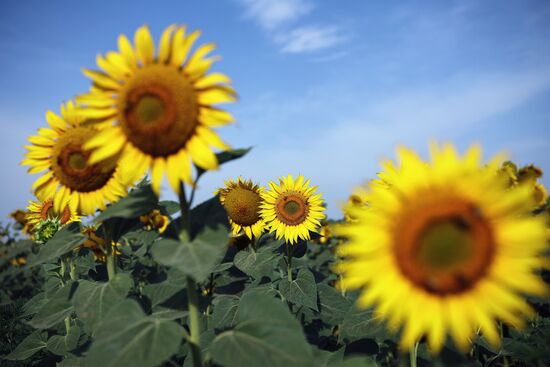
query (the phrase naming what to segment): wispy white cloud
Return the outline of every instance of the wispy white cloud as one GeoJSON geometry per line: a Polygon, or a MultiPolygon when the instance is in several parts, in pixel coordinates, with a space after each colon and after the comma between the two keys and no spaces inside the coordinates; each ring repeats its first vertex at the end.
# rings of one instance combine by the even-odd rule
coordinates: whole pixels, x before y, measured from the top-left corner
{"type": "Polygon", "coordinates": [[[277,41],[282,47],[281,51],[284,53],[299,53],[319,50],[329,48],[345,40],[345,38],[339,28],[335,26],[306,26],[291,30],[291,31],[278,36],[277,41]]]}
{"type": "MultiPolygon", "coordinates": [[[[247,140],[262,142],[251,152],[252,156],[235,162],[210,176],[207,181],[202,182],[202,191],[209,192],[215,189],[216,183],[230,176],[242,175],[255,178],[265,184],[270,180],[289,173],[301,173],[312,178],[312,182],[321,187],[329,206],[329,216],[333,218],[340,216],[339,207],[354,186],[374,176],[379,168],[379,160],[390,157],[396,145],[404,144],[425,153],[429,140],[434,139],[455,141],[461,148],[473,142],[464,137],[476,129],[490,128],[495,130],[495,134],[482,141],[489,154],[509,148],[511,152],[521,154],[508,138],[497,134],[502,127],[496,124],[496,118],[514,110],[541,93],[550,89],[550,73],[546,71],[509,71],[496,74],[475,74],[455,76],[438,82],[401,90],[385,98],[371,98],[366,91],[352,91],[336,94],[328,86],[323,96],[315,92],[317,100],[313,109],[309,95],[289,101],[272,99],[263,100],[253,110],[238,117],[249,132],[255,124],[263,127],[254,133],[260,135],[252,140],[247,135],[247,140]],[[306,128],[295,129],[296,121],[303,121],[303,116],[309,114],[309,121],[316,122],[324,115],[331,115],[335,105],[343,103],[340,99],[363,106],[362,110],[343,111],[330,127],[316,128],[313,134],[306,128]],[[255,110],[263,111],[260,120],[255,110]],[[270,131],[268,140],[265,134],[266,128],[270,131]]],[[[550,150],[550,137],[539,137],[536,144],[550,150]]],[[[550,169],[550,161],[541,157],[533,157],[543,169],[550,169]]],[[[524,161],[526,155],[520,154],[519,159],[524,161]]]]}
{"type": "Polygon", "coordinates": [[[267,30],[272,30],[284,24],[295,20],[309,13],[313,8],[313,4],[306,0],[239,0],[246,7],[246,16],[252,19],[263,28],[267,30]]]}
{"type": "Polygon", "coordinates": [[[310,52],[327,49],[341,43],[346,40],[344,33],[340,27],[333,25],[293,25],[311,12],[315,6],[310,0],[239,0],[245,9],[245,16],[251,19],[263,29],[273,41],[281,47],[281,52],[297,54],[298,53],[310,52]]]}

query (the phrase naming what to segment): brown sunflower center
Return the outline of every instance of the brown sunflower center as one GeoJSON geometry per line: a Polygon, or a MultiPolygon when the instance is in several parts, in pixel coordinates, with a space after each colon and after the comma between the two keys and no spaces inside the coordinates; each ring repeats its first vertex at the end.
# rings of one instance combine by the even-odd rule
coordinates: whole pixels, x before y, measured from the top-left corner
{"type": "Polygon", "coordinates": [[[260,219],[259,210],[261,199],[259,194],[253,191],[240,187],[230,189],[225,197],[224,206],[230,219],[235,223],[242,226],[250,226],[256,223],[260,219]]]}
{"type": "MultiPolygon", "coordinates": [[[[41,220],[45,221],[49,219],[57,217],[53,209],[53,202],[52,200],[48,200],[43,203],[40,213],[40,216],[41,220]]],[[[71,212],[69,207],[65,205],[65,207],[59,218],[58,218],[62,226],[63,225],[65,224],[70,220],[71,216],[71,212]]]]}
{"type": "Polygon", "coordinates": [[[75,191],[82,192],[87,192],[94,191],[103,187],[110,179],[114,172],[114,166],[112,163],[102,162],[91,165],[87,163],[90,152],[83,149],[82,145],[97,132],[93,128],[81,126],[67,130],[59,139],[54,147],[52,157],[52,169],[57,179],[65,186],[75,191]]]}
{"type": "Polygon", "coordinates": [[[397,222],[394,238],[394,249],[397,263],[402,273],[416,285],[431,293],[443,295],[460,293],[473,287],[477,281],[486,275],[493,258],[495,246],[492,227],[476,206],[466,200],[458,198],[439,200],[418,205],[411,205],[407,211],[397,222]]]}
{"type": "Polygon", "coordinates": [[[119,97],[119,114],[118,118],[125,133],[131,143],[145,153],[156,157],[174,154],[184,147],[194,133],[197,126],[198,106],[197,96],[193,87],[185,74],[173,67],[166,65],[155,64],[139,69],[131,80],[127,84],[119,97]]]}
{"type": "Polygon", "coordinates": [[[283,193],[276,203],[276,213],[277,217],[282,223],[293,226],[300,224],[305,220],[309,211],[309,207],[307,202],[305,198],[300,193],[283,193]]]}

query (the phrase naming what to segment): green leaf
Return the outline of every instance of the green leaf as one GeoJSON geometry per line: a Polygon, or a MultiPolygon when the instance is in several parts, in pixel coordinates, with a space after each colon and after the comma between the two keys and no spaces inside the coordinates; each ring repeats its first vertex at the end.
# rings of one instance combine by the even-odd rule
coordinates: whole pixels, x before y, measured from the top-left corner
{"type": "Polygon", "coordinates": [[[157,207],[158,202],[158,198],[152,190],[150,185],[140,185],[126,196],[108,207],[99,215],[95,218],[95,222],[104,221],[111,218],[136,218],[149,212],[157,207]]]}
{"type": "Polygon", "coordinates": [[[208,228],[213,229],[222,226],[228,229],[230,228],[226,211],[224,207],[222,206],[218,196],[215,196],[205,201],[193,208],[190,213],[191,238],[195,237],[201,232],[208,228]]]}
{"type": "Polygon", "coordinates": [[[86,358],[86,365],[91,366],[114,367],[124,366],[141,367],[150,367],[157,366],[168,359],[177,352],[183,339],[184,331],[183,327],[174,322],[145,315],[141,308],[134,300],[126,299],[113,307],[103,320],[95,332],[93,341],[86,358]]]}
{"type": "Polygon", "coordinates": [[[151,306],[153,307],[160,304],[171,297],[175,294],[183,289],[184,282],[181,283],[181,285],[177,286],[173,284],[168,281],[165,281],[160,283],[152,284],[145,285],[143,289],[143,293],[151,302],[151,306]]]}
{"type": "Polygon", "coordinates": [[[46,348],[47,340],[47,332],[37,330],[28,336],[8,355],[2,358],[9,360],[24,360],[30,357],[42,349],[46,348]]]}
{"type": "Polygon", "coordinates": [[[237,313],[237,326],[232,330],[223,332],[217,336],[210,347],[210,352],[215,362],[226,367],[259,366],[286,367],[290,366],[297,367],[314,365],[312,349],[306,340],[299,322],[289,312],[287,308],[280,300],[263,295],[255,294],[247,294],[242,297],[237,313]]]}
{"type": "Polygon", "coordinates": [[[167,200],[159,201],[159,205],[168,215],[172,215],[180,211],[180,205],[178,202],[174,201],[167,200]]]}
{"type": "Polygon", "coordinates": [[[323,321],[332,324],[341,324],[348,312],[352,303],[344,297],[334,288],[325,284],[320,284],[317,287],[318,289],[320,310],[323,321]]]}
{"type": "Polygon", "coordinates": [[[383,324],[381,322],[376,316],[373,309],[359,310],[352,308],[344,318],[341,331],[342,338],[349,340],[354,340],[364,338],[373,338],[378,340],[386,338],[387,334],[383,324]]]}
{"type": "Polygon", "coordinates": [[[66,284],[64,287],[58,289],[38,311],[34,317],[27,323],[36,329],[46,329],[54,326],[62,321],[73,312],[73,306],[70,301],[71,296],[77,283],[66,284]]]}
{"type": "Polygon", "coordinates": [[[227,239],[228,233],[226,228],[219,226],[215,229],[207,228],[202,232],[191,242],[181,242],[170,239],[162,239],[154,243],[152,247],[152,252],[154,259],[163,265],[176,268],[185,274],[200,282],[206,280],[215,267],[220,263],[227,249],[227,239]]]}
{"type": "Polygon", "coordinates": [[[71,327],[68,335],[55,335],[49,338],[45,347],[54,354],[62,356],[67,355],[69,351],[70,351],[76,348],[80,335],[80,331],[79,327],[75,325],[71,327]]]}
{"type": "Polygon", "coordinates": [[[278,256],[278,254],[267,251],[257,251],[250,250],[248,251],[241,251],[237,253],[234,259],[234,266],[246,274],[251,276],[254,278],[260,278],[264,276],[270,276],[276,264],[275,260],[278,256]]]}
{"type": "Polygon", "coordinates": [[[126,296],[131,286],[132,282],[128,274],[117,274],[116,277],[108,282],[96,282],[85,280],[81,280],[78,288],[73,297],[73,302],[76,314],[92,332],[98,325],[104,317],[114,305],[122,301],[126,296]]]}
{"type": "Polygon", "coordinates": [[[236,321],[236,317],[239,301],[238,297],[232,296],[219,296],[215,298],[215,302],[213,312],[211,316],[211,320],[208,326],[216,329],[222,329],[234,326],[236,321]]]}
{"type": "MultiPolygon", "coordinates": [[[[216,154],[219,166],[223,164],[242,157],[248,153],[253,147],[243,148],[231,150],[224,151],[216,154]]],[[[205,171],[205,170],[197,166],[195,166],[197,170],[197,176],[200,177],[205,171]]]]}
{"type": "Polygon", "coordinates": [[[86,237],[80,233],[80,227],[79,223],[74,222],[65,226],[59,231],[46,243],[40,246],[39,247],[39,252],[35,255],[29,256],[27,264],[30,267],[42,264],[59,258],[63,255],[73,250],[85,241],[86,237]]]}
{"type": "Polygon", "coordinates": [[[306,306],[318,312],[317,301],[317,286],[313,274],[309,270],[304,268],[299,271],[296,279],[290,282],[287,279],[283,279],[279,284],[279,290],[284,297],[290,302],[298,306],[306,306]]]}

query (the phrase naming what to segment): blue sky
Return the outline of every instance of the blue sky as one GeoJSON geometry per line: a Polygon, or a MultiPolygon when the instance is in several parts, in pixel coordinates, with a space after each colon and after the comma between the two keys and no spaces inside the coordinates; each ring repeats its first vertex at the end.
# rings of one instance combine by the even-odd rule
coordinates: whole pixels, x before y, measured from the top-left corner
{"type": "MultiPolygon", "coordinates": [[[[118,33],[132,34],[141,24],[148,24],[156,40],[166,25],[180,23],[203,30],[201,42],[215,42],[223,59],[213,69],[230,75],[240,96],[239,103],[229,107],[238,123],[219,130],[222,137],[234,147],[254,146],[254,150],[246,157],[204,177],[197,198],[206,199],[228,177],[243,175],[265,184],[270,180],[289,173],[307,175],[325,196],[331,218],[340,217],[339,207],[354,186],[374,176],[382,158],[392,158],[397,144],[410,146],[425,155],[429,140],[453,141],[463,151],[470,143],[481,142],[485,148],[486,156],[505,150],[518,163],[535,163],[548,172],[543,183],[550,184],[550,10],[549,1],[376,1],[250,0],[180,1],[155,2],[123,1],[1,1],[0,9],[0,159],[3,175],[0,185],[2,200],[0,219],[32,198],[29,187],[37,177],[29,175],[18,163],[23,158],[25,139],[46,124],[44,116],[48,108],[58,112],[59,104],[87,90],[90,85],[80,69],[95,66],[95,55],[115,49],[118,33]]],[[[166,186],[162,198],[174,198],[166,186]]]]}

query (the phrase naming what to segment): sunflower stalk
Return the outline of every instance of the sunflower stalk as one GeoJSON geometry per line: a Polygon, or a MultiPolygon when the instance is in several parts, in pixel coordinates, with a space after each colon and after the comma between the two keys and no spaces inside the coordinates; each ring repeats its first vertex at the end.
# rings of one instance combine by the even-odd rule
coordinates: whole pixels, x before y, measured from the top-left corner
{"type": "MultiPolygon", "coordinates": [[[[196,282],[189,276],[186,277],[189,315],[189,326],[190,332],[187,339],[192,353],[193,367],[202,367],[202,358],[200,346],[200,323],[199,306],[196,282]]],[[[186,197],[184,182],[180,182],[180,191],[179,198],[181,214],[181,227],[179,235],[180,242],[191,240],[190,225],[190,205],[194,192],[194,187],[189,202],[186,197]]]]}
{"type": "Polygon", "coordinates": [[[410,359],[410,367],[417,367],[417,355],[419,343],[418,341],[413,345],[415,346],[411,346],[409,355],[410,359]]]}
{"type": "Polygon", "coordinates": [[[293,277],[292,276],[292,260],[293,252],[294,250],[293,245],[286,243],[287,251],[287,278],[289,282],[292,282],[293,277]]]}

